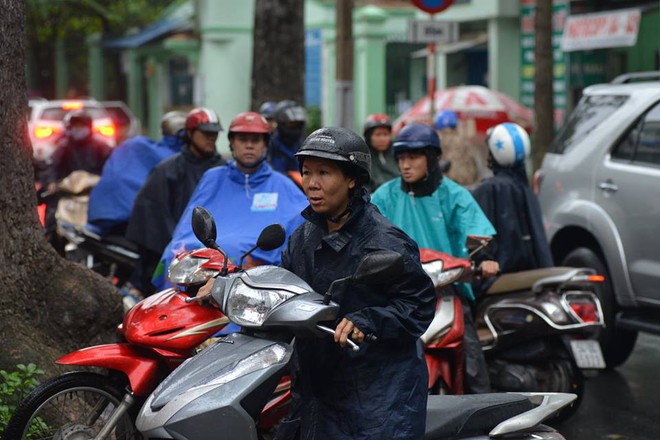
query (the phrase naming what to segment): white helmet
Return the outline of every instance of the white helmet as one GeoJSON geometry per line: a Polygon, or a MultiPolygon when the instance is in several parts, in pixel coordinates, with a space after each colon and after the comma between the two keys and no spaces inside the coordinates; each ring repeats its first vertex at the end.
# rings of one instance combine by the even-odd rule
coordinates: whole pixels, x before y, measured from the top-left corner
{"type": "Polygon", "coordinates": [[[530,154],[530,140],[526,131],[520,125],[513,123],[502,123],[488,130],[486,140],[489,149],[494,159],[500,166],[507,167],[513,167],[523,164],[530,154]]]}

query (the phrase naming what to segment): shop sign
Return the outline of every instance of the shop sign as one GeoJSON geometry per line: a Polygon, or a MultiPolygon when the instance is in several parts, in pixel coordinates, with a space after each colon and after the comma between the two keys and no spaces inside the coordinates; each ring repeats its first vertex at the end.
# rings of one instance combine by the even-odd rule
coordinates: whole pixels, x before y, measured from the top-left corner
{"type": "MultiPolygon", "coordinates": [[[[565,117],[567,105],[566,87],[568,78],[567,66],[564,54],[560,47],[560,42],[566,20],[569,15],[569,0],[553,0],[552,28],[553,84],[554,105],[555,111],[554,118],[556,127],[561,125],[565,117]]],[[[534,94],[535,86],[534,82],[535,70],[535,0],[520,0],[520,9],[521,27],[520,31],[521,45],[520,102],[530,109],[534,109],[534,94]]]]}
{"type": "Polygon", "coordinates": [[[627,9],[617,11],[569,16],[565,26],[561,42],[561,47],[564,52],[619,47],[632,46],[636,44],[641,14],[640,9],[627,9]]]}

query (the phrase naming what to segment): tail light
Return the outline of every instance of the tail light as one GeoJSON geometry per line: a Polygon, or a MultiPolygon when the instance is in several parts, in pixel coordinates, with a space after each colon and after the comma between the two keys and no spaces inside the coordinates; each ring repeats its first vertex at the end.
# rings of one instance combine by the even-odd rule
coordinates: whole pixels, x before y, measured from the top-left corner
{"type": "Polygon", "coordinates": [[[111,124],[103,124],[105,125],[101,125],[95,126],[95,130],[100,134],[103,136],[108,137],[114,137],[116,133],[115,127],[111,124]]]}
{"type": "Polygon", "coordinates": [[[55,127],[49,126],[36,126],[34,129],[34,134],[35,138],[40,139],[45,139],[57,133],[58,131],[55,127]]]}
{"type": "Polygon", "coordinates": [[[79,110],[83,108],[84,107],[84,103],[79,101],[66,101],[61,106],[63,110],[69,110],[67,111],[75,110],[79,110]]]}
{"type": "Polygon", "coordinates": [[[570,307],[581,320],[587,323],[593,323],[598,321],[598,311],[596,306],[594,303],[586,302],[575,302],[570,304],[570,307]]]}

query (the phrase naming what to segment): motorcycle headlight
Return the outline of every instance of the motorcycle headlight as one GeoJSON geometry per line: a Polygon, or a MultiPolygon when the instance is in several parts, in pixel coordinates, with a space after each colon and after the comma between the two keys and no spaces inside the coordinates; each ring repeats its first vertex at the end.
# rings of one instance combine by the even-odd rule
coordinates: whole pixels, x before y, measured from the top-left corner
{"type": "Polygon", "coordinates": [[[235,323],[242,326],[261,326],[265,320],[269,312],[285,301],[294,296],[292,293],[280,290],[270,290],[254,288],[248,285],[242,280],[238,278],[233,285],[227,297],[225,311],[227,316],[235,323]]]}
{"type": "Polygon", "coordinates": [[[206,281],[216,274],[216,271],[200,267],[209,260],[205,258],[199,258],[193,257],[190,253],[179,258],[175,258],[170,265],[168,275],[171,282],[184,285],[191,284],[202,283],[206,281]]]}
{"type": "Polygon", "coordinates": [[[216,377],[209,380],[205,383],[190,388],[189,392],[199,389],[213,387],[227,383],[254,372],[287,361],[291,354],[292,348],[286,345],[277,343],[263,349],[240,361],[236,364],[228,367],[220,371],[216,377]]]}
{"type": "Polygon", "coordinates": [[[447,285],[453,282],[459,278],[463,272],[463,268],[457,268],[449,270],[443,272],[444,264],[442,260],[436,260],[422,265],[424,270],[429,276],[433,282],[435,287],[447,285]]]}

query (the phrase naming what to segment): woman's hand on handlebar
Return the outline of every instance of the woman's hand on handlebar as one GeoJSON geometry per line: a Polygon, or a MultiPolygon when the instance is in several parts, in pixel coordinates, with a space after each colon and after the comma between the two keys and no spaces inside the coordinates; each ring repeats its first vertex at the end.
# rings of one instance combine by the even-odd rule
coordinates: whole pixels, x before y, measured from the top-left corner
{"type": "Polygon", "coordinates": [[[214,278],[210,278],[206,283],[205,285],[200,288],[196,296],[199,300],[211,300],[211,291],[216,279],[214,278]]]}
{"type": "Polygon", "coordinates": [[[498,275],[500,270],[499,263],[493,260],[487,260],[482,262],[479,266],[480,278],[489,278],[498,275]]]}
{"type": "Polygon", "coordinates": [[[334,340],[342,347],[346,347],[348,344],[347,339],[350,337],[354,342],[358,343],[362,343],[365,338],[365,334],[356,327],[352,322],[345,318],[344,317],[337,326],[335,330],[334,340]]]}

